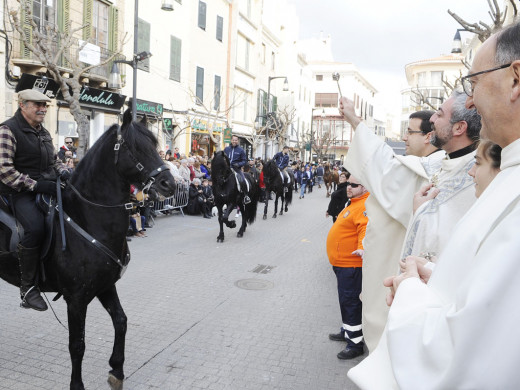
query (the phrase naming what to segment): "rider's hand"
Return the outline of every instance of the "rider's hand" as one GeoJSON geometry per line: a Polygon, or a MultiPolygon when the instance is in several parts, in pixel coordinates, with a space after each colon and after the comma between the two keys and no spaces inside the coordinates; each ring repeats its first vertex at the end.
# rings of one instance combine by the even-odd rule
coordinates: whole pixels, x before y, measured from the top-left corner
{"type": "Polygon", "coordinates": [[[34,192],[39,193],[44,193],[52,195],[56,195],[56,183],[52,181],[43,179],[41,179],[36,182],[36,184],[34,188],[34,192]]]}
{"type": "Polygon", "coordinates": [[[60,174],[60,177],[61,181],[65,182],[69,180],[71,176],[71,172],[67,170],[63,170],[60,174]]]}

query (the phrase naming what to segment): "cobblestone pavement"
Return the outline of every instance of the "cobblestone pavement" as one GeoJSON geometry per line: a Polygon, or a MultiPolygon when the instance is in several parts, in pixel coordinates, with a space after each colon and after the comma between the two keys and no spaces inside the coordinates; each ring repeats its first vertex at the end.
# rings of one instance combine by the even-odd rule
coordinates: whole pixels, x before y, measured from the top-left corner
{"type": "MultiPolygon", "coordinates": [[[[345,344],[328,340],[328,333],[337,332],[341,324],[334,276],[325,254],[325,239],[332,222],[324,217],[328,202],[324,188],[316,190],[301,200],[296,196],[286,215],[271,218],[273,207],[271,202],[267,221],[262,220],[263,207],[259,207],[257,222],[247,228],[244,238],[236,238],[236,230],[225,229],[225,243],[217,243],[218,223],[216,219],[176,215],[157,217],[155,228],[149,229],[147,238],[134,238],[131,243],[132,260],[126,273],[117,285],[121,301],[128,318],[124,389],[129,390],[168,389],[355,389],[346,374],[361,358],[350,361],[340,361],[335,357],[345,344]],[[271,270],[265,274],[252,272],[259,265],[271,266],[271,270]]],[[[68,389],[70,376],[67,330],[59,324],[50,310],[44,313],[20,309],[17,289],[0,280],[0,390],[68,389]]],[[[106,383],[113,340],[113,330],[110,318],[96,299],[88,308],[86,329],[86,350],[83,365],[83,379],[87,389],[109,389],[106,383]]],[[[64,300],[52,304],[58,318],[66,325],[66,308],[64,300]]]]}

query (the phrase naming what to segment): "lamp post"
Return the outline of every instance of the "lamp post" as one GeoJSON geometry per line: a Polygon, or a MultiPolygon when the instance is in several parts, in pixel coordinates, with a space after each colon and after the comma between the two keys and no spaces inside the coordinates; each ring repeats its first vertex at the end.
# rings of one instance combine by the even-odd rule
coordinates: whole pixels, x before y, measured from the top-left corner
{"type": "MultiPolygon", "coordinates": [[[[123,63],[132,66],[133,70],[133,81],[132,104],[132,120],[136,121],[137,113],[136,115],[137,107],[136,101],[137,89],[137,68],[138,62],[148,58],[152,55],[150,52],[144,51],[140,53],[137,53],[138,47],[138,22],[139,18],[138,14],[139,4],[139,0],[134,0],[134,38],[133,57],[131,61],[121,60],[117,60],[113,62],[108,88],[116,89],[120,88],[121,84],[119,74],[119,70],[117,66],[118,63],[123,63]]],[[[167,11],[173,11],[173,7],[169,1],[164,1],[160,9],[167,11]]]]}
{"type": "MultiPolygon", "coordinates": [[[[314,111],[319,110],[321,109],[319,108],[312,108],[311,113],[311,117],[310,136],[310,161],[312,161],[312,148],[314,137],[313,126],[313,122],[314,114],[313,116],[314,111]]],[[[321,115],[322,119],[325,115],[325,112],[323,108],[321,108],[322,112],[321,115]]]]}
{"type": "MultiPolygon", "coordinates": [[[[268,100],[266,117],[267,122],[272,114],[271,109],[272,109],[271,105],[271,101],[270,86],[272,80],[277,79],[283,78],[285,79],[283,89],[283,91],[288,91],[289,89],[288,84],[288,80],[286,76],[275,76],[273,77],[269,76],[268,79],[268,89],[267,94],[268,100]]],[[[264,154],[264,163],[267,159],[267,146],[269,137],[269,128],[266,122],[266,140],[264,154]]]]}

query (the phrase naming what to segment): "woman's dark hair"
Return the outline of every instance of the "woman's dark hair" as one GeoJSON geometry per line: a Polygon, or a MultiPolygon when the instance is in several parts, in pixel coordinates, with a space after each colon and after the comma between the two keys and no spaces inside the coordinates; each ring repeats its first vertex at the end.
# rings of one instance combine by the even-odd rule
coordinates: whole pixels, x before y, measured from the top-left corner
{"type": "Polygon", "coordinates": [[[500,169],[501,159],[501,154],[502,148],[498,145],[494,143],[489,140],[480,140],[479,147],[482,151],[482,155],[491,162],[492,167],[496,169],[500,169]]]}

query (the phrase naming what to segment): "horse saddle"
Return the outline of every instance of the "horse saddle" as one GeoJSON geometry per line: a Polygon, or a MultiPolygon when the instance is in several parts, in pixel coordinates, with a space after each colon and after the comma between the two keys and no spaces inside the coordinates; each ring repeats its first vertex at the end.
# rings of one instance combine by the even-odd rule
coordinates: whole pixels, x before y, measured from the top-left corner
{"type": "MultiPolygon", "coordinates": [[[[6,196],[0,196],[0,254],[9,253],[17,257],[18,245],[23,240],[24,229],[13,213],[6,196]]],[[[44,215],[45,230],[46,234],[41,249],[41,258],[45,259],[50,252],[53,239],[55,226],[53,222],[56,210],[55,205],[55,200],[50,195],[42,194],[37,194],[36,201],[38,207],[44,215]]]]}

